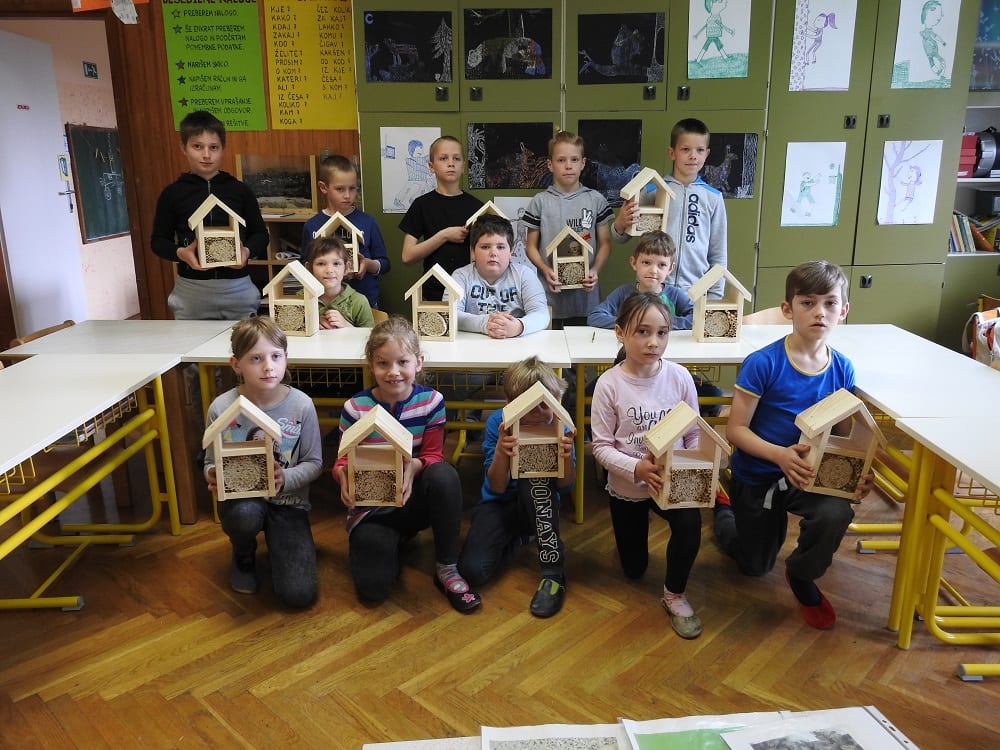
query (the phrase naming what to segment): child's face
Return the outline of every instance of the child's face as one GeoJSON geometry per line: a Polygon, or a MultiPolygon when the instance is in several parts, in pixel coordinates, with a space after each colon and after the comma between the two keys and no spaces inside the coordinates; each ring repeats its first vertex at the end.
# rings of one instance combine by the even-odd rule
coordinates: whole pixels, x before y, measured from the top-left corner
{"type": "Polygon", "coordinates": [[[710,136],[693,133],[681,133],[677,138],[675,145],[668,148],[668,155],[673,162],[673,175],[684,184],[688,184],[696,179],[710,153],[708,146],[710,136]]]}
{"type": "Polygon", "coordinates": [[[651,306],[645,310],[637,324],[627,334],[617,324],[615,330],[618,341],[624,346],[627,361],[637,368],[648,368],[658,362],[662,357],[667,345],[670,329],[670,321],[666,320],[659,308],[651,306]]]}
{"type": "Polygon", "coordinates": [[[629,262],[636,274],[637,286],[638,291],[659,293],[662,289],[666,279],[672,271],[674,266],[672,257],[656,255],[649,253],[640,253],[639,255],[630,257],[629,262]]]}
{"type": "Polygon", "coordinates": [[[254,347],[239,358],[231,357],[231,365],[235,373],[243,378],[244,395],[256,402],[264,400],[282,384],[286,369],[286,351],[264,337],[259,337],[254,347]]]}
{"type": "Polygon", "coordinates": [[[511,248],[506,237],[500,234],[485,234],[479,238],[473,250],[473,260],[478,273],[491,284],[498,280],[508,269],[511,259],[511,248]]]}
{"type": "Polygon", "coordinates": [[[581,147],[568,143],[558,143],[553,148],[552,154],[547,163],[557,186],[565,191],[575,188],[579,184],[580,176],[586,163],[581,147]]]}
{"type": "Polygon", "coordinates": [[[357,174],[353,171],[331,170],[328,182],[318,181],[320,192],[325,195],[328,209],[333,212],[339,212],[346,217],[352,211],[356,202],[358,188],[357,183],[357,174]]]}
{"type": "Polygon", "coordinates": [[[837,325],[846,318],[850,305],[843,301],[840,288],[838,287],[823,294],[797,294],[793,296],[791,304],[783,300],[781,307],[784,315],[792,321],[793,333],[809,341],[823,341],[837,325]]]}
{"type": "Polygon", "coordinates": [[[182,151],[187,159],[190,171],[206,180],[212,179],[220,170],[220,166],[224,150],[222,143],[218,135],[209,131],[205,131],[190,137],[186,143],[181,145],[182,151]]]}
{"type": "Polygon", "coordinates": [[[390,340],[374,351],[369,364],[376,384],[377,399],[389,403],[397,403],[409,397],[412,392],[416,375],[422,370],[423,358],[404,348],[396,340],[390,340]]]}
{"type": "Polygon", "coordinates": [[[439,143],[434,149],[429,162],[430,168],[436,179],[439,186],[453,187],[457,186],[464,170],[464,159],[460,144],[447,140],[439,143]]]}
{"type": "Polygon", "coordinates": [[[342,282],[346,269],[344,260],[337,253],[329,253],[316,257],[310,264],[310,272],[323,284],[326,295],[338,294],[342,289],[342,282]]]}

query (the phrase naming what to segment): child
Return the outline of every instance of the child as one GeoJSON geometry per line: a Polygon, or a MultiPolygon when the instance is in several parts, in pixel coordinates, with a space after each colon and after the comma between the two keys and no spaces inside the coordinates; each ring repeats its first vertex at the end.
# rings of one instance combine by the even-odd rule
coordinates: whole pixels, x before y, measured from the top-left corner
{"type": "MultiPolygon", "coordinates": [[[[405,234],[402,249],[403,264],[410,265],[422,260],[425,271],[439,264],[450,274],[470,262],[470,254],[465,223],[484,204],[478,198],[462,191],[460,182],[464,167],[464,158],[460,141],[452,136],[444,135],[431,143],[429,166],[436,179],[436,189],[415,199],[400,222],[399,227],[405,234]]],[[[423,297],[429,300],[443,299],[444,287],[435,279],[431,278],[423,286],[423,297]]]]}
{"type": "Polygon", "coordinates": [[[548,167],[553,176],[553,184],[543,192],[533,196],[522,219],[528,227],[526,252],[529,259],[536,267],[548,293],[548,304],[552,306],[554,328],[561,328],[567,325],[584,325],[588,313],[600,303],[599,273],[610,253],[610,234],[607,226],[615,217],[602,193],[580,185],[580,175],[586,163],[583,138],[567,131],[559,131],[549,142],[548,167]],[[569,226],[591,245],[590,273],[582,282],[583,288],[561,291],[556,273],[543,256],[546,247],[565,226],[569,226]]]}
{"type": "MultiPolygon", "coordinates": [[[[627,298],[620,308],[615,328],[616,335],[624,350],[624,360],[598,378],[593,398],[591,423],[593,456],[607,469],[607,491],[618,554],[625,575],[631,579],[641,578],[648,565],[648,531],[650,510],[668,521],[671,532],[666,551],[667,566],[661,603],[668,613],[673,628],[682,638],[693,639],[701,634],[702,624],[685,597],[686,584],[700,546],[701,515],[698,508],[662,510],[651,498],[663,487],[662,469],[655,464],[643,441],[645,432],[656,424],[681,400],[697,410],[697,397],[690,374],[681,365],[662,359],[671,327],[671,311],[658,295],[651,293],[636,293],[627,298]]],[[[682,440],[684,448],[697,447],[697,429],[692,429],[682,440]]]]}
{"type": "Polygon", "coordinates": [[[348,251],[340,239],[332,237],[318,237],[310,241],[304,266],[324,285],[324,293],[319,297],[320,327],[324,329],[333,329],[353,327],[373,327],[374,321],[368,299],[356,290],[344,284],[345,268],[348,251]]]}
{"type": "MultiPolygon", "coordinates": [[[[459,558],[459,570],[472,585],[479,586],[492,578],[514,551],[520,540],[536,536],[542,580],[530,603],[530,613],[541,618],[551,617],[561,610],[565,594],[564,547],[559,535],[559,492],[571,488],[575,474],[573,432],[567,430],[559,446],[564,460],[564,474],[557,478],[531,478],[516,480],[510,477],[511,458],[517,453],[517,439],[502,425],[503,409],[497,409],[487,419],[483,441],[484,475],[480,501],[473,512],[471,525],[459,558]]],[[[509,366],[503,376],[504,394],[509,403],[538,381],[557,398],[561,398],[567,383],[535,356],[509,366]]],[[[550,424],[555,416],[546,404],[541,404],[521,419],[521,424],[550,424]]]]}
{"type": "Polygon", "coordinates": [[[549,316],[545,293],[533,269],[511,264],[512,227],[510,221],[488,213],[480,218],[470,227],[469,238],[473,251],[473,262],[457,270],[453,279],[466,290],[464,295],[457,303],[458,324],[459,330],[483,333],[493,338],[507,338],[530,334],[545,329],[549,324],[549,316]]]}
{"type": "Polygon", "coordinates": [[[674,267],[676,248],[670,236],[660,230],[644,233],[637,243],[629,262],[636,275],[636,284],[625,284],[615,290],[587,316],[587,325],[609,329],[615,326],[619,308],[626,298],[637,292],[649,292],[659,295],[671,312],[671,329],[676,330],[688,330],[692,328],[693,304],[686,293],[674,286],[667,285],[666,281],[674,267]]]}
{"type": "Polygon", "coordinates": [[[329,219],[332,215],[338,212],[362,232],[364,240],[359,249],[359,270],[347,276],[348,284],[367,298],[370,308],[378,309],[380,285],[379,277],[389,272],[390,263],[382,236],[374,217],[355,207],[358,189],[358,175],[354,163],[345,156],[331,155],[322,159],[319,166],[317,185],[326,199],[326,207],[304,224],[301,247],[304,255],[315,234],[329,219]]]}
{"type": "Polygon", "coordinates": [[[443,396],[435,390],[416,384],[415,380],[422,367],[423,360],[417,335],[407,320],[394,316],[374,326],[365,348],[365,355],[376,385],[357,394],[345,403],[340,420],[341,435],[376,404],[386,409],[413,434],[413,458],[405,462],[402,493],[404,504],[400,507],[357,507],[347,489],[347,457],[342,457],[335,463],[333,474],[341,489],[341,501],[348,507],[349,559],[350,570],[359,598],[374,602],[385,601],[399,572],[399,548],[407,540],[429,526],[433,530],[436,565],[435,583],[456,610],[465,613],[479,606],[482,601],[457,570],[459,538],[463,498],[459,476],[453,465],[443,460],[445,413],[443,396]]]}
{"type": "MultiPolygon", "coordinates": [[[[263,529],[270,559],[274,591],[281,601],[288,607],[306,607],[315,600],[317,588],[316,553],[309,522],[309,486],[321,473],[321,445],[318,421],[314,405],[307,395],[285,384],[287,351],[287,336],[269,317],[254,317],[239,322],[233,327],[231,365],[240,382],[239,386],[217,397],[209,407],[208,422],[212,422],[242,394],[282,426],[281,445],[275,444],[276,458],[274,473],[276,496],[268,498],[243,498],[226,500],[217,504],[222,527],[232,543],[231,588],[240,593],[253,594],[258,588],[255,561],[256,537],[263,529]]],[[[210,490],[216,490],[216,470],[212,446],[206,452],[204,471],[210,490]]],[[[253,439],[252,430],[235,423],[227,428],[227,440],[253,439]]]]}
{"type": "MultiPolygon", "coordinates": [[[[827,341],[834,328],[848,315],[847,280],[839,266],[822,260],[800,264],[788,274],[782,312],[792,323],[792,334],[748,356],[738,374],[726,435],[735,448],[731,460],[730,504],[716,502],[714,532],[724,551],[736,559],[743,574],[760,577],[771,570],[787,533],[787,512],[801,517],[797,548],[787,557],[785,575],[807,623],[822,630],[835,625],[836,612],[814,582],[826,572],[854,514],[850,500],[803,491],[815,473],[804,459],[809,447],[797,443],[801,431],[793,424],[797,414],[841,388],[854,390],[854,368],[848,359],[828,346],[827,341]]],[[[873,486],[873,473],[860,479],[854,498],[862,498],[873,486]]]]}
{"type": "MultiPolygon", "coordinates": [[[[226,141],[225,125],[208,111],[194,111],[182,119],[179,129],[182,149],[190,169],[162,191],[156,205],[151,236],[151,247],[155,254],[179,265],[174,287],[166,302],[176,320],[238,320],[256,315],[261,295],[250,278],[247,262],[250,257],[263,258],[270,240],[256,197],[248,186],[220,169],[226,141]],[[215,195],[246,222],[240,230],[242,244],[241,261],[232,267],[203,269],[199,263],[195,235],[187,223],[190,217],[209,195],[215,195]]],[[[206,225],[227,225],[230,219],[220,208],[216,208],[205,218],[206,225]]]]}

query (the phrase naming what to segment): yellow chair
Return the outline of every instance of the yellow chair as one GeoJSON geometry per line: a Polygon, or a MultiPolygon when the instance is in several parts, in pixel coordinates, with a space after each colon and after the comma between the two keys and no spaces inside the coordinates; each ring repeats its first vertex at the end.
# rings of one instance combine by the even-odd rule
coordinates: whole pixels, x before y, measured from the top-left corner
{"type": "Polygon", "coordinates": [[[789,320],[784,315],[780,307],[776,307],[766,308],[743,316],[742,324],[753,325],[765,325],[788,324],[789,320]]]}
{"type": "Polygon", "coordinates": [[[377,309],[372,309],[372,314],[374,322],[376,325],[388,319],[389,317],[388,313],[384,311],[377,309]]]}

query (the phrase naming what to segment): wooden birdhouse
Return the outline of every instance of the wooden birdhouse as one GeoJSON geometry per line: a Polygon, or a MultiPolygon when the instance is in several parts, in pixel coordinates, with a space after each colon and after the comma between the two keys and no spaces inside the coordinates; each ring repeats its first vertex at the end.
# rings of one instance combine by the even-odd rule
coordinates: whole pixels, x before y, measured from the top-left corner
{"type": "Polygon", "coordinates": [[[509,429],[518,442],[517,451],[511,461],[511,478],[528,478],[561,477],[564,471],[564,459],[560,456],[559,445],[566,427],[573,428],[572,418],[562,406],[559,398],[555,397],[541,382],[537,382],[503,408],[503,426],[509,429]],[[534,425],[524,424],[521,420],[541,403],[545,403],[554,414],[554,420],[548,424],[534,425]]]}
{"type": "Polygon", "coordinates": [[[627,229],[630,236],[639,236],[650,231],[666,231],[668,213],[670,201],[676,198],[676,194],[658,173],[653,168],[644,168],[620,190],[620,195],[624,200],[637,199],[639,210],[638,219],[627,229]]]}
{"type": "Polygon", "coordinates": [[[801,431],[799,442],[810,446],[810,451],[806,458],[811,464],[815,473],[812,483],[802,489],[818,493],[852,499],[858,482],[868,472],[877,448],[886,444],[885,438],[863,402],[846,389],[840,389],[802,412],[796,417],[795,424],[801,431]]]}
{"type": "Polygon", "coordinates": [[[347,257],[345,261],[345,272],[350,273],[358,273],[360,266],[361,248],[364,243],[364,236],[362,231],[353,224],[339,212],[335,212],[313,235],[313,237],[329,237],[333,236],[341,240],[347,249],[347,257]]]}
{"type": "Polygon", "coordinates": [[[239,231],[239,226],[245,226],[245,221],[214,195],[209,195],[188,219],[189,228],[194,230],[197,243],[198,262],[204,268],[226,267],[240,264],[242,244],[239,231]],[[227,226],[209,226],[204,223],[214,208],[221,208],[230,218],[227,226]]]}
{"type": "Polygon", "coordinates": [[[312,336],[319,331],[319,299],[324,291],[324,285],[298,261],[293,261],[284,266],[264,288],[263,292],[267,297],[270,316],[286,334],[296,336],[312,336]]]}
{"type": "Polygon", "coordinates": [[[254,497],[273,497],[276,493],[274,480],[275,442],[279,448],[282,436],[280,426],[262,410],[245,397],[239,396],[206,429],[203,436],[203,448],[213,447],[216,471],[218,501],[254,497]],[[244,440],[232,441],[227,438],[239,434],[244,440]],[[258,434],[260,439],[243,437],[258,434]]]}
{"type": "Polygon", "coordinates": [[[744,303],[752,300],[752,294],[724,267],[717,264],[708,270],[705,275],[688,289],[688,295],[694,303],[693,320],[693,340],[700,342],[714,342],[731,343],[740,341],[744,303]],[[725,289],[721,299],[708,299],[709,290],[720,280],[725,280],[725,289]]]}
{"type": "Polygon", "coordinates": [[[503,219],[510,220],[496,205],[492,200],[489,200],[465,221],[465,226],[470,226],[481,216],[487,214],[493,214],[503,219]]]}
{"type": "Polygon", "coordinates": [[[455,341],[457,327],[457,303],[464,295],[464,289],[438,264],[436,264],[406,291],[404,298],[410,298],[412,306],[412,319],[414,327],[421,339],[433,341],[455,341]],[[433,276],[444,286],[447,299],[439,301],[423,299],[423,284],[433,276]]]}
{"type": "Polygon", "coordinates": [[[664,485],[659,495],[652,497],[658,506],[666,510],[677,508],[709,508],[714,506],[719,483],[719,476],[723,454],[728,456],[731,452],[728,442],[700,417],[698,413],[685,402],[680,402],[655,425],[646,431],[644,441],[656,463],[664,468],[664,485]],[[677,444],[694,426],[698,431],[698,446],[694,448],[677,448],[677,444]]]}
{"type": "Polygon", "coordinates": [[[571,289],[582,288],[582,282],[590,273],[589,263],[592,246],[570,227],[566,225],[545,248],[546,255],[561,284],[561,289],[571,289]]]}
{"type": "Polygon", "coordinates": [[[402,506],[403,458],[412,458],[412,434],[386,410],[376,405],[361,418],[347,429],[341,437],[338,456],[348,455],[347,470],[348,492],[354,499],[357,506],[402,506]]]}

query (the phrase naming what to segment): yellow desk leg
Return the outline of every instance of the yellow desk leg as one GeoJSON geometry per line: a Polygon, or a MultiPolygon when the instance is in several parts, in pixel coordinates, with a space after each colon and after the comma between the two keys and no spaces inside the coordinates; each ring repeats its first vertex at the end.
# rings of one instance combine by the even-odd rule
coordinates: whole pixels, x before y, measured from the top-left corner
{"type": "Polygon", "coordinates": [[[920,520],[925,512],[927,495],[929,495],[932,458],[923,446],[917,443],[914,447],[911,463],[911,472],[904,512],[888,622],[888,629],[898,632],[897,646],[908,650],[912,633],[912,622],[915,611],[915,600],[910,592],[912,570],[915,566],[913,559],[919,551],[920,520]]]}
{"type": "Polygon", "coordinates": [[[576,449],[576,477],[573,492],[573,497],[576,523],[583,523],[584,517],[584,487],[585,459],[584,455],[585,445],[585,414],[586,364],[579,363],[575,366],[576,372],[576,386],[575,419],[576,433],[575,437],[576,449]]]}

